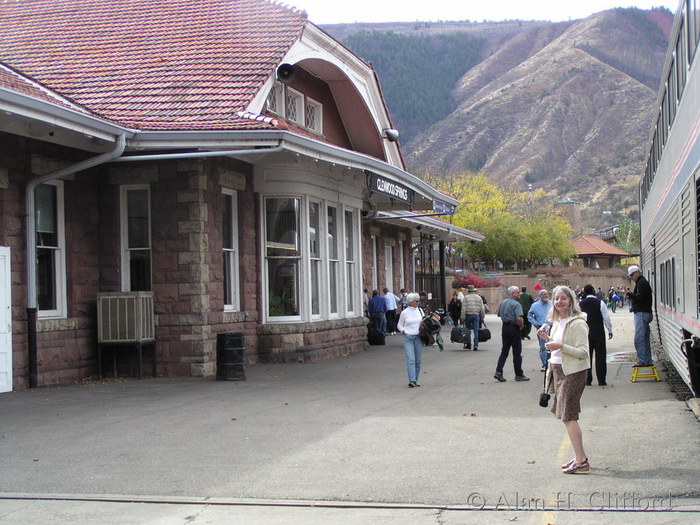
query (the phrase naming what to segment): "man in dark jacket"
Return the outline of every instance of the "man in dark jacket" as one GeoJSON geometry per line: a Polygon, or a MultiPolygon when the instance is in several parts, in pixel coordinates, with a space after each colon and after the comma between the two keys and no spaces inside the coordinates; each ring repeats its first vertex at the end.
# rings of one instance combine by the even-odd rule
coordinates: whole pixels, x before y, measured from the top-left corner
{"type": "Polygon", "coordinates": [[[580,303],[581,310],[587,315],[586,321],[589,327],[589,332],[588,336],[591,367],[588,371],[587,385],[591,385],[593,375],[592,371],[594,359],[597,381],[600,386],[606,385],[606,375],[607,369],[606,358],[607,348],[606,350],[605,328],[608,332],[608,339],[612,338],[612,325],[609,313],[605,303],[595,296],[595,290],[592,285],[588,284],[583,287],[584,298],[580,303]]]}
{"type": "Polygon", "coordinates": [[[378,290],[373,290],[372,297],[368,304],[368,311],[374,327],[377,332],[384,333],[386,332],[386,302],[383,296],[381,296],[378,290]]]}
{"type": "Polygon", "coordinates": [[[521,291],[519,299],[518,299],[521,304],[524,316],[524,323],[523,327],[521,331],[521,339],[530,339],[529,334],[531,330],[531,322],[527,319],[527,315],[534,301],[531,295],[526,291],[526,287],[521,287],[521,291]]]}
{"type": "Polygon", "coordinates": [[[628,299],[631,301],[631,310],[634,314],[634,322],[635,330],[634,343],[637,354],[638,361],[634,367],[649,366],[653,365],[650,342],[650,324],[653,318],[652,311],[652,289],[647,279],[642,275],[640,267],[636,265],[633,265],[628,268],[628,277],[636,283],[633,292],[627,294],[628,299]]]}

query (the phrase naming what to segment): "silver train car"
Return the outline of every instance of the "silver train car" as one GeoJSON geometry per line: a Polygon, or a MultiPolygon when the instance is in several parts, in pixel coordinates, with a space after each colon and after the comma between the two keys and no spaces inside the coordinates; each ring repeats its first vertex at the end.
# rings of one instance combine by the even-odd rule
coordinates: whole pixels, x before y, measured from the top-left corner
{"type": "Polygon", "coordinates": [[[659,111],[649,138],[649,153],[645,173],[640,182],[641,266],[654,291],[654,321],[651,326],[654,339],[659,341],[665,355],[697,397],[700,393],[700,232],[700,0],[680,0],[676,13],[657,102],[659,111]]]}

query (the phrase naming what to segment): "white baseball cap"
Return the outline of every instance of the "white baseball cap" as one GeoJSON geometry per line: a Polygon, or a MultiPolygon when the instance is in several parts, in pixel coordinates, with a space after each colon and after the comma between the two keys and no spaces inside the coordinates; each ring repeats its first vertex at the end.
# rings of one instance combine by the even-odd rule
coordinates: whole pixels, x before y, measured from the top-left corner
{"type": "Polygon", "coordinates": [[[628,267],[628,269],[627,276],[630,277],[636,272],[641,272],[641,270],[639,266],[635,265],[632,265],[628,267]]]}

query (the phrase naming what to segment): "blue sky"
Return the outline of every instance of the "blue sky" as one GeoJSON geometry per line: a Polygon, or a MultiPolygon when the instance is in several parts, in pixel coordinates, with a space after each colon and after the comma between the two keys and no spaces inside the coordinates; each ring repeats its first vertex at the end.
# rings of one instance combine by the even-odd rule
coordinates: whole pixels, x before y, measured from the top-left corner
{"type": "Polygon", "coordinates": [[[453,21],[458,20],[469,20],[473,21],[514,19],[559,21],[584,18],[593,13],[616,7],[638,7],[642,9],[663,6],[674,12],[679,4],[678,0],[626,0],[536,0],[530,1],[518,0],[345,0],[283,0],[286,4],[308,12],[310,21],[318,25],[336,23],[371,22],[453,21]]]}

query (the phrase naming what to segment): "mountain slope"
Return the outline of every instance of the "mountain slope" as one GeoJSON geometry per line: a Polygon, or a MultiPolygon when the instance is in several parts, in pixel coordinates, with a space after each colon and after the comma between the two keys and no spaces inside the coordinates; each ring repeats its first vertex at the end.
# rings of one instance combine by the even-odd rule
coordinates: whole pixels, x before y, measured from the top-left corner
{"type": "Polygon", "coordinates": [[[529,184],[544,188],[553,199],[565,197],[581,202],[586,229],[594,229],[616,220],[620,213],[634,212],[637,208],[636,185],[644,168],[649,132],[655,112],[654,106],[673,16],[669,11],[662,8],[649,11],[634,9],[616,9],[595,14],[583,20],[559,23],[525,23],[520,26],[510,24],[507,31],[493,31],[493,23],[480,34],[478,24],[465,25],[474,35],[484,38],[481,62],[465,72],[453,87],[451,103],[455,109],[441,120],[427,125],[423,132],[401,145],[410,168],[415,173],[429,172],[435,175],[482,170],[491,178],[516,191],[526,191],[529,184]]]}

